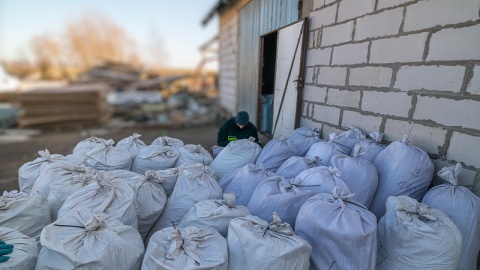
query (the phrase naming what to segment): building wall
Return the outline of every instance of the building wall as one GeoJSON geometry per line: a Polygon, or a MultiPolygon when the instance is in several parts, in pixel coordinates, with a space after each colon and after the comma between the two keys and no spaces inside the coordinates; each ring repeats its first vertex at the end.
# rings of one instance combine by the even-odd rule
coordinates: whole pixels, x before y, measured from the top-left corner
{"type": "Polygon", "coordinates": [[[377,131],[385,133],[385,139],[389,141],[400,140],[404,133],[410,133],[410,143],[423,149],[429,153],[437,169],[460,161],[464,168],[460,176],[460,184],[473,187],[473,191],[480,195],[480,26],[479,14],[480,0],[453,1],[449,0],[336,0],[315,0],[309,18],[310,27],[306,60],[306,83],[303,95],[301,127],[322,127],[324,139],[331,132],[342,132],[353,124],[368,133],[377,131]]]}

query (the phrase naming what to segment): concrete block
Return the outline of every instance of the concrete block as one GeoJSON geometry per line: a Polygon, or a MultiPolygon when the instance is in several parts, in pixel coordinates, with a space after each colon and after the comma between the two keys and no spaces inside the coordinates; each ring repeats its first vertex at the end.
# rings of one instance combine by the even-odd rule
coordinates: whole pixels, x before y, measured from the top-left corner
{"type": "Polygon", "coordinates": [[[450,28],[441,30],[432,35],[429,45],[429,50],[427,58],[428,61],[443,60],[480,60],[480,50],[478,45],[480,44],[480,25],[474,25],[474,26],[459,28],[450,28]]]}
{"type": "MultiPolygon", "coordinates": [[[[445,167],[448,167],[455,166],[456,162],[451,162],[448,160],[437,159],[433,159],[432,161],[434,165],[435,168],[434,173],[434,177],[432,183],[432,185],[438,185],[446,183],[446,181],[442,179],[438,176],[438,171],[439,171],[445,167]]],[[[469,188],[473,185],[474,180],[477,173],[476,171],[471,170],[464,168],[463,167],[458,176],[458,184],[462,186],[465,186],[469,188]]]]}
{"type": "Polygon", "coordinates": [[[310,29],[314,29],[319,28],[323,26],[334,24],[337,10],[337,4],[331,6],[329,6],[323,9],[312,12],[311,12],[309,16],[310,20],[310,29]]]}
{"type": "Polygon", "coordinates": [[[480,101],[472,100],[455,100],[447,98],[441,98],[418,96],[418,99],[413,117],[414,120],[431,120],[441,125],[452,127],[459,127],[480,130],[480,101]]]}
{"type": "Polygon", "coordinates": [[[305,101],[316,102],[321,103],[325,103],[325,98],[327,94],[327,88],[323,87],[313,86],[308,85],[304,87],[303,92],[302,99],[305,101]]]}
{"type": "Polygon", "coordinates": [[[322,37],[321,46],[328,46],[341,43],[347,42],[352,40],[352,34],[354,26],[354,21],[350,21],[345,23],[339,24],[332,26],[324,27],[323,30],[322,37]]]}
{"type": "Polygon", "coordinates": [[[347,70],[346,68],[332,67],[320,67],[318,76],[317,80],[317,84],[334,85],[344,86],[345,84],[347,70]]]}
{"type": "Polygon", "coordinates": [[[332,46],[327,48],[321,49],[317,48],[315,49],[307,50],[306,61],[306,65],[308,66],[321,65],[329,65],[330,63],[331,54],[332,50],[332,46]]]}
{"type": "Polygon", "coordinates": [[[319,128],[321,131],[322,125],[323,124],[313,122],[309,119],[303,117],[301,118],[300,119],[299,126],[301,127],[310,128],[308,129],[319,128]]]}
{"type": "Polygon", "coordinates": [[[338,0],[325,0],[325,5],[327,5],[337,1],[338,0]]]}
{"type": "Polygon", "coordinates": [[[364,0],[360,1],[356,0],[344,0],[340,2],[340,4],[338,12],[338,22],[341,22],[350,19],[363,16],[364,15],[373,12],[375,7],[375,0],[364,0]]]}
{"type": "Polygon", "coordinates": [[[367,62],[368,48],[368,42],[362,42],[364,43],[352,44],[343,45],[341,46],[333,47],[333,55],[332,64],[337,65],[346,65],[366,63],[367,62]]]}
{"type": "Polygon", "coordinates": [[[325,0],[314,0],[313,9],[313,10],[323,7],[325,4],[325,0]]]}
{"type": "Polygon", "coordinates": [[[431,127],[419,124],[414,123],[412,124],[406,121],[395,120],[391,119],[387,119],[384,132],[385,134],[385,139],[389,141],[401,141],[404,134],[408,134],[410,132],[409,140],[410,144],[418,147],[429,153],[434,154],[439,154],[439,147],[443,147],[445,141],[445,137],[447,133],[446,129],[431,127]]]}
{"type": "Polygon", "coordinates": [[[404,4],[410,2],[415,2],[416,0],[380,0],[378,1],[377,10],[381,10],[382,9],[396,6],[404,4]]]}
{"type": "Polygon", "coordinates": [[[343,107],[358,108],[359,108],[360,96],[360,91],[341,90],[333,88],[329,88],[327,96],[327,104],[330,105],[334,105],[343,107]]]}
{"type": "Polygon", "coordinates": [[[420,30],[430,28],[438,25],[442,26],[451,24],[455,24],[477,20],[479,16],[478,14],[480,6],[480,2],[477,0],[464,0],[460,1],[444,0],[437,0],[433,1],[420,1],[407,7],[404,28],[405,32],[420,30]]]}
{"type": "Polygon", "coordinates": [[[382,117],[373,116],[361,114],[362,113],[352,111],[344,110],[343,112],[343,116],[341,124],[343,126],[348,126],[353,125],[365,132],[367,134],[374,132],[379,132],[382,121],[382,117]]]}
{"type": "Polygon", "coordinates": [[[467,87],[467,92],[472,93],[470,94],[480,95],[480,66],[475,66],[473,72],[474,73],[472,78],[469,83],[467,87]]]}
{"type": "Polygon", "coordinates": [[[327,141],[328,139],[329,141],[329,135],[330,133],[334,133],[338,135],[339,134],[345,131],[332,126],[327,125],[323,125],[322,132],[322,139],[327,141]]]}
{"type": "Polygon", "coordinates": [[[314,83],[314,67],[308,67],[306,68],[305,77],[305,83],[314,83]]]}
{"type": "Polygon", "coordinates": [[[447,155],[446,158],[450,160],[454,160],[458,162],[462,162],[468,166],[473,166],[478,168],[480,163],[480,155],[477,153],[480,153],[480,137],[473,136],[466,134],[457,132],[453,132],[449,147],[447,151],[447,155]]]}
{"type": "Polygon", "coordinates": [[[465,66],[404,66],[399,69],[396,77],[396,81],[393,87],[406,91],[419,89],[445,91],[460,92],[465,74],[465,66]]]}
{"type": "Polygon", "coordinates": [[[384,115],[387,115],[403,117],[408,117],[408,113],[411,107],[412,97],[407,95],[407,93],[389,92],[365,91],[364,90],[361,108],[363,111],[367,111],[377,113],[384,115]]]}
{"type": "Polygon", "coordinates": [[[407,62],[418,62],[422,61],[424,49],[426,42],[427,37],[427,33],[420,33],[418,34],[413,34],[401,37],[376,40],[372,42],[370,59],[370,63],[384,63],[407,62]]]}
{"type": "Polygon", "coordinates": [[[314,103],[313,115],[313,119],[319,121],[329,123],[335,125],[339,125],[340,109],[338,108],[334,107],[315,104],[314,103]]]}
{"type": "Polygon", "coordinates": [[[391,82],[392,74],[392,69],[384,67],[362,67],[360,68],[351,68],[350,70],[349,85],[361,86],[382,87],[389,87],[391,82]]]}
{"type": "MultiPolygon", "coordinates": [[[[316,34],[317,30],[313,30],[315,31],[309,31],[309,33],[307,47],[309,49],[315,48],[316,40],[316,34]]],[[[307,52],[308,54],[308,51],[307,52]]]]}
{"type": "Polygon", "coordinates": [[[399,33],[400,28],[403,18],[403,8],[397,8],[392,10],[388,10],[374,15],[370,15],[357,19],[355,30],[355,40],[363,40],[369,38],[379,37],[383,36],[394,35],[399,33]]]}

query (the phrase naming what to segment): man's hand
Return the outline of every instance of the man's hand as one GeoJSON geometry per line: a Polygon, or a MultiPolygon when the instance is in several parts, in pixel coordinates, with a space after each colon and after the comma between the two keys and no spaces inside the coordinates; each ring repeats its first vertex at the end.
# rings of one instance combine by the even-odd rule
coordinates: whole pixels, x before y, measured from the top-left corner
{"type": "Polygon", "coordinates": [[[4,255],[12,253],[13,249],[14,246],[10,244],[6,244],[5,242],[0,240],[0,263],[8,261],[10,257],[8,256],[4,256],[4,255]]]}

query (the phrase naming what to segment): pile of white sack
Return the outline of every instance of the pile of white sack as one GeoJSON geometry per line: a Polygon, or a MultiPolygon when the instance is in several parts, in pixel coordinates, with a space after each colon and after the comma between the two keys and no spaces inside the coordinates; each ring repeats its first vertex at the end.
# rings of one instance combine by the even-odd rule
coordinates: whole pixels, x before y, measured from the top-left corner
{"type": "Polygon", "coordinates": [[[4,192],[0,199],[0,240],[15,246],[8,261],[0,265],[12,269],[283,269],[460,269],[475,270],[480,248],[480,198],[465,187],[459,186],[457,178],[461,168],[460,164],[442,169],[438,174],[446,183],[430,188],[434,172],[433,164],[426,151],[409,144],[407,135],[400,141],[385,143],[381,133],[366,134],[354,126],[339,134],[330,134],[328,140],[322,140],[318,129],[298,128],[289,137],[270,140],[263,148],[251,139],[233,141],[214,156],[203,147],[165,136],[157,138],[150,144],[143,142],[137,133],[116,143],[110,139],[92,137],[79,142],[68,155],[50,154],[48,150],[39,151],[40,157],[23,165],[19,170],[19,191],[4,192]]]}

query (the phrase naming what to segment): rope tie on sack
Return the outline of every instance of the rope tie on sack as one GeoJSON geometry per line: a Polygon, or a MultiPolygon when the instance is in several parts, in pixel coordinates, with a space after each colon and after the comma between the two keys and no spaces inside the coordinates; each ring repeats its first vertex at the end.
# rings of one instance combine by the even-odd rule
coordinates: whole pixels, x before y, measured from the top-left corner
{"type": "MultiPolygon", "coordinates": [[[[50,164],[51,160],[51,155],[48,149],[46,149],[44,150],[38,151],[39,156],[45,161],[49,162],[50,164]]],[[[39,161],[42,162],[44,161],[39,161]]]]}
{"type": "Polygon", "coordinates": [[[414,217],[418,217],[419,220],[433,221],[438,219],[429,212],[430,207],[428,205],[420,203],[414,199],[406,196],[400,196],[404,199],[399,200],[395,209],[397,213],[397,216],[403,220],[410,222],[414,221],[414,217]]]}
{"type": "MultiPolygon", "coordinates": [[[[171,260],[175,260],[184,252],[199,265],[204,258],[205,254],[201,254],[201,252],[197,249],[209,234],[207,230],[203,228],[198,229],[190,232],[190,234],[183,236],[181,229],[175,229],[169,237],[168,239],[172,241],[169,247],[168,253],[166,254],[166,258],[171,260]]],[[[184,229],[184,233],[189,231],[184,229]]]]}
{"type": "Polygon", "coordinates": [[[457,164],[453,166],[447,167],[442,168],[437,174],[440,178],[445,180],[453,186],[458,186],[458,176],[460,173],[462,169],[462,167],[461,163],[457,163],[457,164]]]}
{"type": "Polygon", "coordinates": [[[164,177],[163,177],[155,171],[151,169],[150,169],[145,172],[145,180],[157,183],[164,183],[165,179],[164,177]]]}
{"type": "Polygon", "coordinates": [[[330,167],[331,166],[327,167],[329,172],[332,173],[330,174],[336,177],[340,177],[341,173],[341,172],[338,168],[330,167]]]}
{"type": "Polygon", "coordinates": [[[366,154],[366,150],[363,148],[365,147],[363,147],[358,144],[357,143],[354,147],[352,155],[355,158],[360,158],[358,157],[362,156],[366,154]]]}
{"type": "Polygon", "coordinates": [[[376,132],[372,132],[374,133],[370,133],[369,136],[371,138],[378,144],[383,140],[384,134],[385,133],[376,132]]]}
{"type": "Polygon", "coordinates": [[[278,214],[275,212],[273,212],[273,221],[269,223],[268,224],[268,225],[259,224],[258,227],[263,231],[263,235],[261,236],[266,236],[267,231],[271,231],[276,233],[285,235],[289,236],[294,235],[294,233],[289,223],[282,223],[280,218],[278,214]]]}
{"type": "Polygon", "coordinates": [[[324,165],[322,164],[322,160],[319,156],[315,156],[313,160],[312,161],[313,165],[314,163],[316,167],[317,166],[320,164],[324,165]]]}
{"type": "Polygon", "coordinates": [[[236,194],[234,193],[224,193],[223,195],[223,199],[225,203],[230,209],[235,207],[236,198],[236,194]]]}
{"type": "Polygon", "coordinates": [[[345,201],[349,201],[352,200],[355,194],[350,192],[347,190],[345,190],[338,186],[335,186],[332,191],[331,197],[328,199],[326,200],[333,203],[334,202],[338,202],[341,206],[342,210],[340,211],[342,212],[345,210],[346,206],[345,201]]]}

